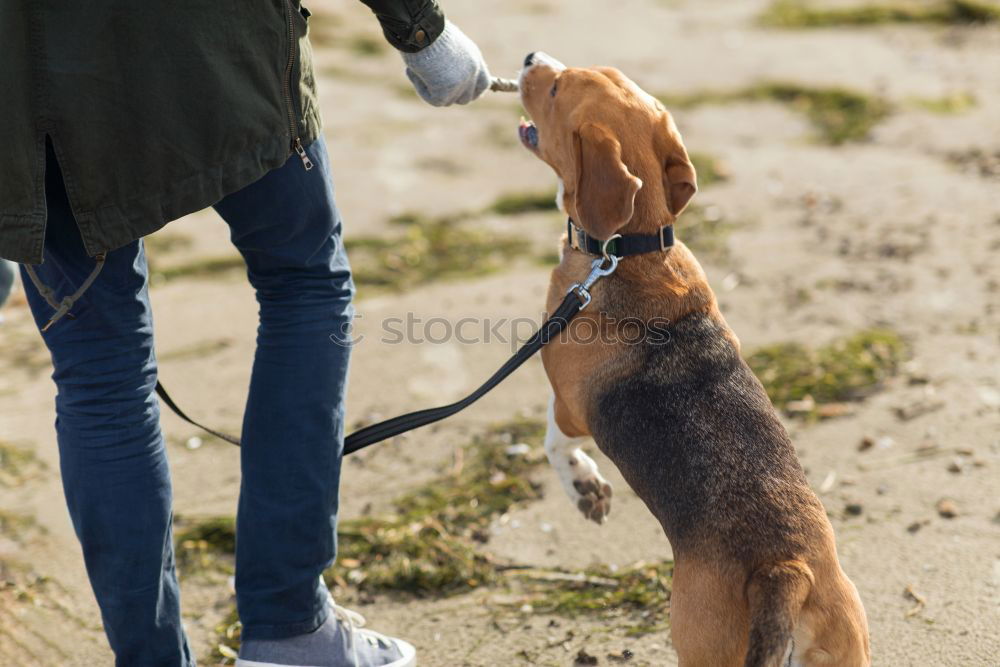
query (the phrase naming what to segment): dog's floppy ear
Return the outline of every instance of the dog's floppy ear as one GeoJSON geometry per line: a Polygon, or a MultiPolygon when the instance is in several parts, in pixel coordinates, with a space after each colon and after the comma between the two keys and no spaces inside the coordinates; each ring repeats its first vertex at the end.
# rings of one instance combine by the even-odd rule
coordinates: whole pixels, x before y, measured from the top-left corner
{"type": "Polygon", "coordinates": [[[676,218],[686,207],[697,191],[697,178],[696,171],[690,159],[677,128],[668,114],[664,114],[664,134],[660,138],[663,148],[659,153],[663,162],[663,181],[666,203],[671,214],[676,218]]]}
{"type": "Polygon", "coordinates": [[[586,122],[574,134],[576,149],[576,172],[575,205],[578,224],[592,237],[606,240],[633,217],[635,196],[642,186],[642,181],[631,173],[622,161],[621,144],[606,126],[586,122]]]}

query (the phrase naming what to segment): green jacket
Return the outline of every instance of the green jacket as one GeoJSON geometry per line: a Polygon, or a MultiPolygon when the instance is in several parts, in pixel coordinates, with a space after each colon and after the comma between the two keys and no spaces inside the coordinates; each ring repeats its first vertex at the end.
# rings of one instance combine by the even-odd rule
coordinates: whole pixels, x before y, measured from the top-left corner
{"type": "MultiPolygon", "coordinates": [[[[0,42],[3,54],[0,83],[0,257],[31,264],[42,262],[46,209],[43,185],[46,140],[53,144],[87,252],[92,256],[123,246],[188,213],[204,208],[260,178],[319,136],[321,126],[307,34],[309,12],[295,0],[1,0],[0,5],[0,42]]],[[[390,43],[400,50],[417,51],[434,41],[444,28],[444,18],[435,0],[361,0],[375,12],[390,43]]]]}

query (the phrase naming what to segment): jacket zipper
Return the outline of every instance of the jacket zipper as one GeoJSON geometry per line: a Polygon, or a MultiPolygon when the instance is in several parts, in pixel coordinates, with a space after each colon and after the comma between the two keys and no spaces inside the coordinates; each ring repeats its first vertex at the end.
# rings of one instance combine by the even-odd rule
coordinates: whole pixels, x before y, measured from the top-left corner
{"type": "Polygon", "coordinates": [[[296,11],[291,0],[284,0],[284,9],[289,39],[288,54],[283,79],[283,92],[285,100],[291,140],[291,148],[299,157],[306,171],[312,170],[314,164],[306,153],[297,131],[297,122],[291,88],[291,82],[297,50],[297,43],[292,12],[296,11]]]}

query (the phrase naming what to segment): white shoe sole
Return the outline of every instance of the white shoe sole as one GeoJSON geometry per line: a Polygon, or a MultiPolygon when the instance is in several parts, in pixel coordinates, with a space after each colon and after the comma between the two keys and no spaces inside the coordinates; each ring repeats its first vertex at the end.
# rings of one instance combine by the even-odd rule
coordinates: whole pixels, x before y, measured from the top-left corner
{"type": "MultiPolygon", "coordinates": [[[[398,646],[403,656],[395,661],[384,665],[381,667],[416,667],[416,652],[414,647],[407,642],[399,639],[394,639],[394,643],[398,646]]],[[[236,667],[319,667],[310,665],[298,665],[292,666],[285,664],[253,661],[241,659],[237,659],[235,663],[236,667]]]]}

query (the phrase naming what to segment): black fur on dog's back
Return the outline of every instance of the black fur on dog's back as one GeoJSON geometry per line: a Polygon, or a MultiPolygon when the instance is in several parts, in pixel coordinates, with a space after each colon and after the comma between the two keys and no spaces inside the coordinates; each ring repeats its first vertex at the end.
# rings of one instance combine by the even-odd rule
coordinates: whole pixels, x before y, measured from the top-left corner
{"type": "Polygon", "coordinates": [[[746,564],[749,573],[764,563],[795,559],[816,536],[814,523],[801,515],[803,506],[822,508],[810,490],[790,441],[763,388],[725,334],[724,324],[705,314],[692,314],[671,326],[669,343],[636,345],[623,352],[632,371],[613,384],[597,383],[601,389],[591,396],[590,427],[598,445],[618,467],[631,486],[660,520],[676,555],[697,544],[700,552],[709,548],[728,561],[746,564]]]}
{"type": "Polygon", "coordinates": [[[763,388],[741,357],[721,322],[703,314],[691,314],[670,328],[668,344],[637,346],[625,353],[630,373],[591,396],[590,427],[598,446],[616,464],[629,484],[661,521],[678,563],[689,553],[701,560],[708,556],[721,565],[743,569],[743,579],[734,595],[745,600],[749,617],[747,667],[768,667],[779,664],[789,647],[798,615],[814,581],[806,560],[811,546],[822,540],[822,506],[809,488],[789,438],[763,388]]]}

